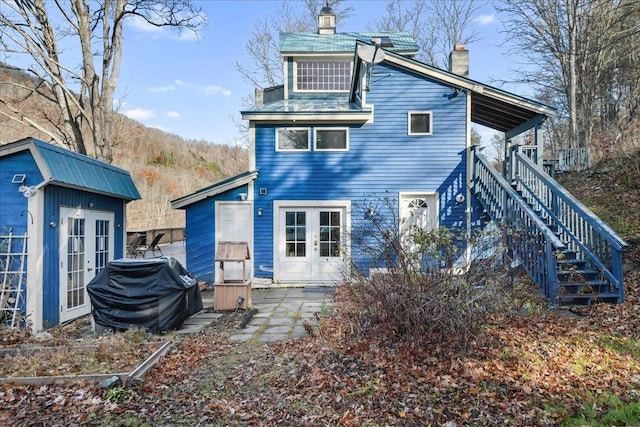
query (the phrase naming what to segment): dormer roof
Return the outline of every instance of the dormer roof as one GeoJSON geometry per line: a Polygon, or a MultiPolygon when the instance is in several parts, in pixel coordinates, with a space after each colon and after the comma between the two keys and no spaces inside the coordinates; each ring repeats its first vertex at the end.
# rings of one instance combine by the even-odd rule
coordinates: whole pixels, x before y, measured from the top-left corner
{"type": "Polygon", "coordinates": [[[406,32],[367,32],[363,33],[338,33],[331,35],[327,35],[308,33],[280,33],[280,52],[282,56],[291,56],[296,54],[341,53],[353,55],[355,44],[358,41],[369,44],[373,44],[375,39],[381,39],[388,40],[393,46],[385,46],[385,49],[404,56],[413,56],[419,51],[419,47],[411,35],[406,32]]]}

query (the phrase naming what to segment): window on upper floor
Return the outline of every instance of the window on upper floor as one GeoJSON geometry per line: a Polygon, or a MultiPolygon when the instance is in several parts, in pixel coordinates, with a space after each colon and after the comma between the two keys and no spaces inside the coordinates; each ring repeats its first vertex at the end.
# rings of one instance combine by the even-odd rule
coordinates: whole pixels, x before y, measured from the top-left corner
{"type": "Polygon", "coordinates": [[[317,128],[315,131],[315,150],[320,151],[344,151],[348,150],[348,128],[317,128]]]}
{"type": "Polygon", "coordinates": [[[349,90],[351,77],[351,62],[345,61],[315,60],[296,60],[295,91],[320,92],[340,92],[349,90]]]}
{"type": "Polygon", "coordinates": [[[308,151],[310,148],[309,141],[310,129],[306,128],[278,128],[276,132],[276,151],[308,151]]]}
{"type": "Polygon", "coordinates": [[[432,111],[408,111],[408,135],[432,135],[432,111]]]}

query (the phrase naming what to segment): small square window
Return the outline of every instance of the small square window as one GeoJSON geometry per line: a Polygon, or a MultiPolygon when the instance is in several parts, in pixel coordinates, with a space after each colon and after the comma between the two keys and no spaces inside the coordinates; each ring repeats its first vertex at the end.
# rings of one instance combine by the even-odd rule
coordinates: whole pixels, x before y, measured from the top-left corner
{"type": "Polygon", "coordinates": [[[428,111],[410,111],[408,114],[408,135],[432,135],[432,112],[428,111]]]}
{"type": "Polygon", "coordinates": [[[315,149],[319,151],[344,151],[348,150],[348,129],[316,129],[315,136],[315,149]]]}
{"type": "Polygon", "coordinates": [[[276,132],[276,151],[308,151],[310,147],[309,144],[309,134],[310,132],[308,128],[279,128],[276,132]]]}

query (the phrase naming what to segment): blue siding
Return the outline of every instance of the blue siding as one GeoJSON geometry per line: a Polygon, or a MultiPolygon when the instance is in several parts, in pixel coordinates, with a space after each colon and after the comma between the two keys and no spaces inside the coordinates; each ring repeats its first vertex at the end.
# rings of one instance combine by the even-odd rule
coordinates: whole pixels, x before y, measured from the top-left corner
{"type": "MultiPolygon", "coordinates": [[[[28,200],[19,190],[20,185],[34,186],[42,182],[43,177],[29,151],[17,153],[0,158],[0,235],[8,235],[10,230],[14,236],[23,236],[27,231],[29,221],[36,221],[38,213],[28,211],[28,200]],[[13,176],[17,174],[25,174],[25,180],[22,184],[12,183],[13,176]]],[[[22,302],[21,309],[24,313],[26,309],[27,288],[26,284],[28,279],[26,270],[25,272],[22,296],[26,297],[22,302]]],[[[14,270],[19,270],[19,262],[16,257],[15,262],[10,268],[14,270]]],[[[15,246],[18,241],[13,241],[12,246],[15,251],[21,248],[15,246]]]]}
{"type": "Polygon", "coordinates": [[[200,201],[186,207],[186,267],[188,271],[200,281],[213,284],[215,280],[215,267],[214,263],[215,253],[215,201],[238,201],[240,198],[240,193],[248,193],[248,186],[244,185],[236,188],[206,199],[200,201]]]}
{"type": "Polygon", "coordinates": [[[60,255],[59,250],[60,246],[59,235],[60,231],[58,227],[53,228],[48,225],[52,222],[56,224],[60,224],[60,206],[89,209],[89,203],[93,204],[93,210],[113,212],[115,225],[114,230],[114,259],[122,258],[126,232],[123,227],[125,215],[125,203],[122,199],[56,186],[50,185],[45,187],[45,198],[43,215],[40,220],[45,223],[42,256],[44,260],[43,285],[43,324],[45,328],[57,325],[59,321],[59,291],[60,285],[59,276],[60,255]]]}
{"type": "MultiPolygon", "coordinates": [[[[27,151],[23,151],[12,155],[0,158],[0,234],[6,234],[12,227],[14,234],[22,234],[27,231],[27,221],[30,220],[29,216],[26,212],[28,204],[28,199],[18,190],[21,185],[30,186],[34,186],[42,182],[43,178],[31,154],[27,151]],[[16,184],[11,182],[14,174],[22,174],[26,175],[24,184],[16,184]]],[[[37,215],[35,212],[30,212],[32,216],[37,215]]]]}
{"type": "MultiPolygon", "coordinates": [[[[455,195],[466,194],[466,136],[467,132],[466,95],[463,91],[455,98],[449,99],[450,87],[385,64],[377,64],[374,70],[371,90],[367,94],[367,104],[375,104],[375,123],[349,125],[349,150],[345,152],[275,152],[275,125],[256,125],[256,163],[259,175],[256,181],[255,209],[263,208],[263,216],[255,218],[255,265],[273,265],[273,200],[353,200],[352,215],[353,220],[364,217],[364,206],[387,197],[397,198],[399,192],[439,192],[439,216],[440,226],[466,229],[465,204],[456,204],[455,195]],[[408,111],[424,110],[433,112],[433,134],[429,136],[407,136],[408,111]],[[267,196],[259,196],[258,188],[268,188],[267,196]]],[[[329,127],[344,127],[348,125],[335,124],[329,127]]]]}

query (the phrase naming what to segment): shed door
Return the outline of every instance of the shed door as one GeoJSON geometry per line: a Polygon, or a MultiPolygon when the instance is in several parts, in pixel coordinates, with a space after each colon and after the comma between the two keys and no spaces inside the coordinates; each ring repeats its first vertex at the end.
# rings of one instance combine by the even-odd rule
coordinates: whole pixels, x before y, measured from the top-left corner
{"type": "MultiPolygon", "coordinates": [[[[253,229],[251,216],[252,210],[252,205],[247,202],[243,203],[237,202],[221,202],[217,204],[216,224],[216,238],[215,247],[217,248],[220,241],[224,241],[247,242],[249,246],[249,253],[253,259],[252,244],[253,229]]],[[[224,274],[225,280],[242,280],[242,263],[226,262],[224,266],[225,269],[224,274]]],[[[248,260],[246,264],[247,269],[245,273],[247,277],[251,277],[251,260],[248,260]]],[[[219,279],[219,263],[216,264],[216,283],[219,279]]]]}
{"type": "Polygon", "coordinates": [[[89,313],[91,308],[86,286],[113,258],[114,246],[114,213],[89,210],[65,208],[61,208],[60,217],[60,322],[67,321],[89,313]]]}

